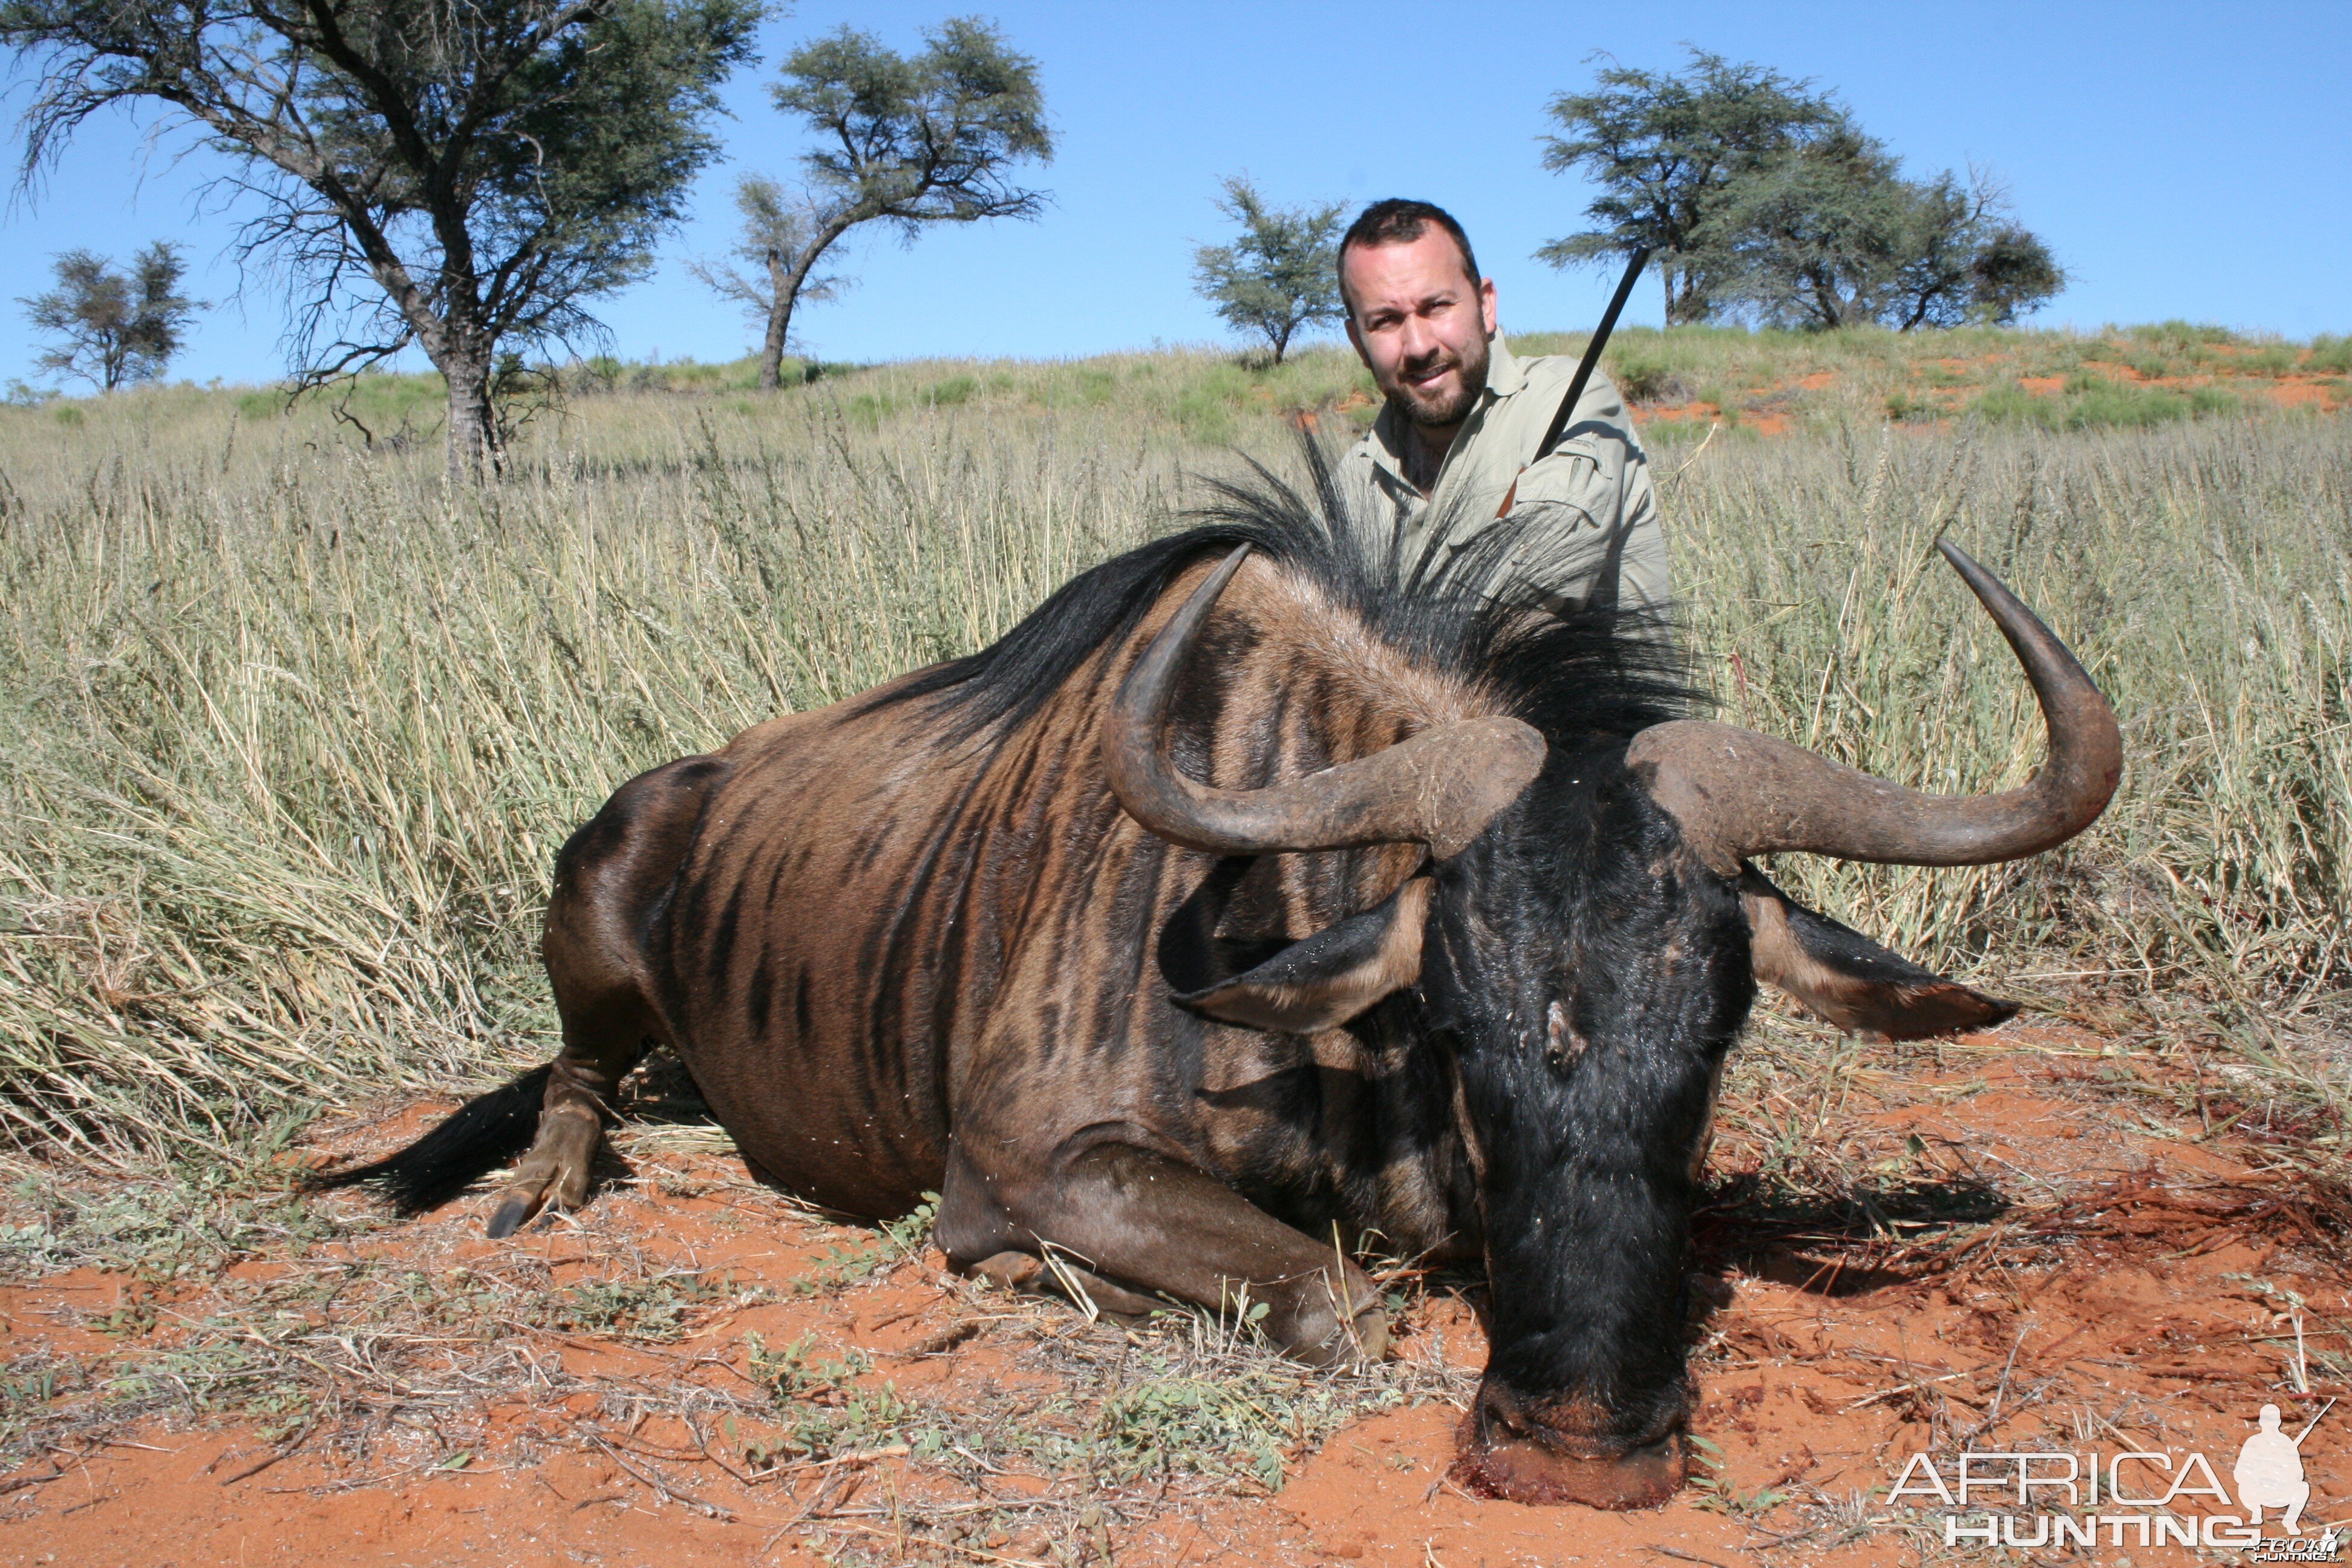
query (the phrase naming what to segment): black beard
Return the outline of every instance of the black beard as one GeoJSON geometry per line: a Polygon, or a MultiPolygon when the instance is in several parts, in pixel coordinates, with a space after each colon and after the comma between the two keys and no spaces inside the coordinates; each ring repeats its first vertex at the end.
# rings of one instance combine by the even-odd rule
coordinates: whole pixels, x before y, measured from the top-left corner
{"type": "Polygon", "coordinates": [[[1433,404],[1414,396],[1404,387],[1402,370],[1423,367],[1402,367],[1398,390],[1390,395],[1411,423],[1425,427],[1446,428],[1459,425],[1475,405],[1480,393],[1484,390],[1491,356],[1487,345],[1482,339],[1476,346],[1474,358],[1465,358],[1461,362],[1463,373],[1460,393],[1442,403],[1433,404]]]}

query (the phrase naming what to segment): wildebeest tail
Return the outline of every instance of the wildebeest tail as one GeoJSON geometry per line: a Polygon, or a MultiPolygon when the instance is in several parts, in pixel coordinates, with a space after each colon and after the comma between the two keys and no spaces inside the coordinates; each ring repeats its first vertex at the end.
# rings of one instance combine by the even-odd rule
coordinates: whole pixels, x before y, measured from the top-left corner
{"type": "Polygon", "coordinates": [[[403,1215],[414,1215],[446,1203],[483,1174],[515,1159],[529,1148],[535,1135],[551,1068],[551,1063],[531,1069],[504,1086],[472,1100],[411,1144],[376,1162],[314,1177],[310,1184],[321,1190],[373,1182],[386,1194],[403,1215]]]}

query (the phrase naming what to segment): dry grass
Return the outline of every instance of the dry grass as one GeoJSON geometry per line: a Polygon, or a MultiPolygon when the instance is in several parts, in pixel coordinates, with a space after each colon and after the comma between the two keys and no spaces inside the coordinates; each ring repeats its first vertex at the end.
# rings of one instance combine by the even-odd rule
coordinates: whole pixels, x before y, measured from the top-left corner
{"type": "MultiPolygon", "coordinates": [[[[814,706],[993,638],[1069,574],[1161,526],[1242,448],[1280,454],[1286,411],[1363,417],[1352,364],[1322,350],[1271,374],[1183,353],[1049,365],[915,364],[836,374],[770,400],[728,390],[584,395],[529,434],[513,475],[480,495],[446,493],[434,444],[362,451],[318,411],[279,418],[226,394],[159,390],[74,409],[0,409],[0,709],[12,762],[0,799],[0,1118],[19,1153],[65,1145],[84,1159],[246,1158],[325,1106],[386,1090],[472,1085],[551,1053],[553,1029],[531,953],[552,850],[621,779],[782,710],[814,706]]],[[[2333,1158],[2347,1068],[2336,1036],[2352,893],[2352,449],[2340,417],[2283,414],[2080,434],[1979,424],[1921,430],[1829,409],[1813,435],[1678,447],[1657,465],[1695,646],[1729,714],[1902,779],[1955,790],[2015,782],[2033,764],[2039,731],[2007,653],[1927,547],[1946,528],[2004,574],[2081,649],[2126,719],[2130,770],[2116,806],[2067,852],[2020,867],[1940,873],[1790,862],[1779,871],[1799,892],[1920,956],[2124,1032],[2197,1028],[2304,1109],[2312,1158],[2333,1158]]],[[[1919,342],[1806,340],[1806,353],[1928,357],[1919,342]]],[[[1701,360],[1780,353],[1769,342],[1667,339],[1701,360]]],[[[2003,353],[2085,352],[2019,334],[2003,353]]]]}

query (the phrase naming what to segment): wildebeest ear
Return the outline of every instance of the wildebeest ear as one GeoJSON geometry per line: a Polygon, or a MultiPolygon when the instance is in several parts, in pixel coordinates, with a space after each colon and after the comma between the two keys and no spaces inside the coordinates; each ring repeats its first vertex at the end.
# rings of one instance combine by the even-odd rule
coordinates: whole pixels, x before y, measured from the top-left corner
{"type": "Polygon", "coordinates": [[[1264,963],[1223,983],[1172,996],[1179,1005],[1220,1020],[1276,1032],[1306,1034],[1339,1026],[1419,978],[1432,879],[1417,875],[1381,904],[1291,944],[1264,963]]]}
{"type": "Polygon", "coordinates": [[[1739,895],[1750,931],[1753,973],[1838,1028],[1898,1041],[1989,1026],[2012,1017],[2020,1006],[1937,975],[1878,945],[1842,923],[1799,905],[1751,866],[1743,866],[1739,895]]]}

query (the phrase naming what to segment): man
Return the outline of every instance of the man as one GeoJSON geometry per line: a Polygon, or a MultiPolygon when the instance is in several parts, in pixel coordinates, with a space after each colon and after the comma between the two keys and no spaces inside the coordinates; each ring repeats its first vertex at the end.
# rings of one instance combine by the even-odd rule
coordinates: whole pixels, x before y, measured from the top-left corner
{"type": "Polygon", "coordinates": [[[1456,220],[1433,204],[1391,198],[1369,206],[1347,231],[1339,252],[1339,272],[1349,338],[1388,400],[1369,435],[1341,459],[1339,479],[1360,511],[1401,530],[1402,570],[1410,572],[1440,531],[1433,563],[1473,546],[1503,510],[1535,511],[1534,525],[1486,584],[1490,593],[1517,579],[1564,601],[1582,602],[1604,563],[1612,531],[1623,525],[1617,601],[1626,607],[1662,607],[1667,600],[1667,557],[1643,455],[1616,388],[1596,368],[1559,442],[1539,461],[1531,461],[1575,374],[1572,356],[1515,357],[1497,336],[1496,286],[1479,274],[1469,242],[1456,220]]]}

